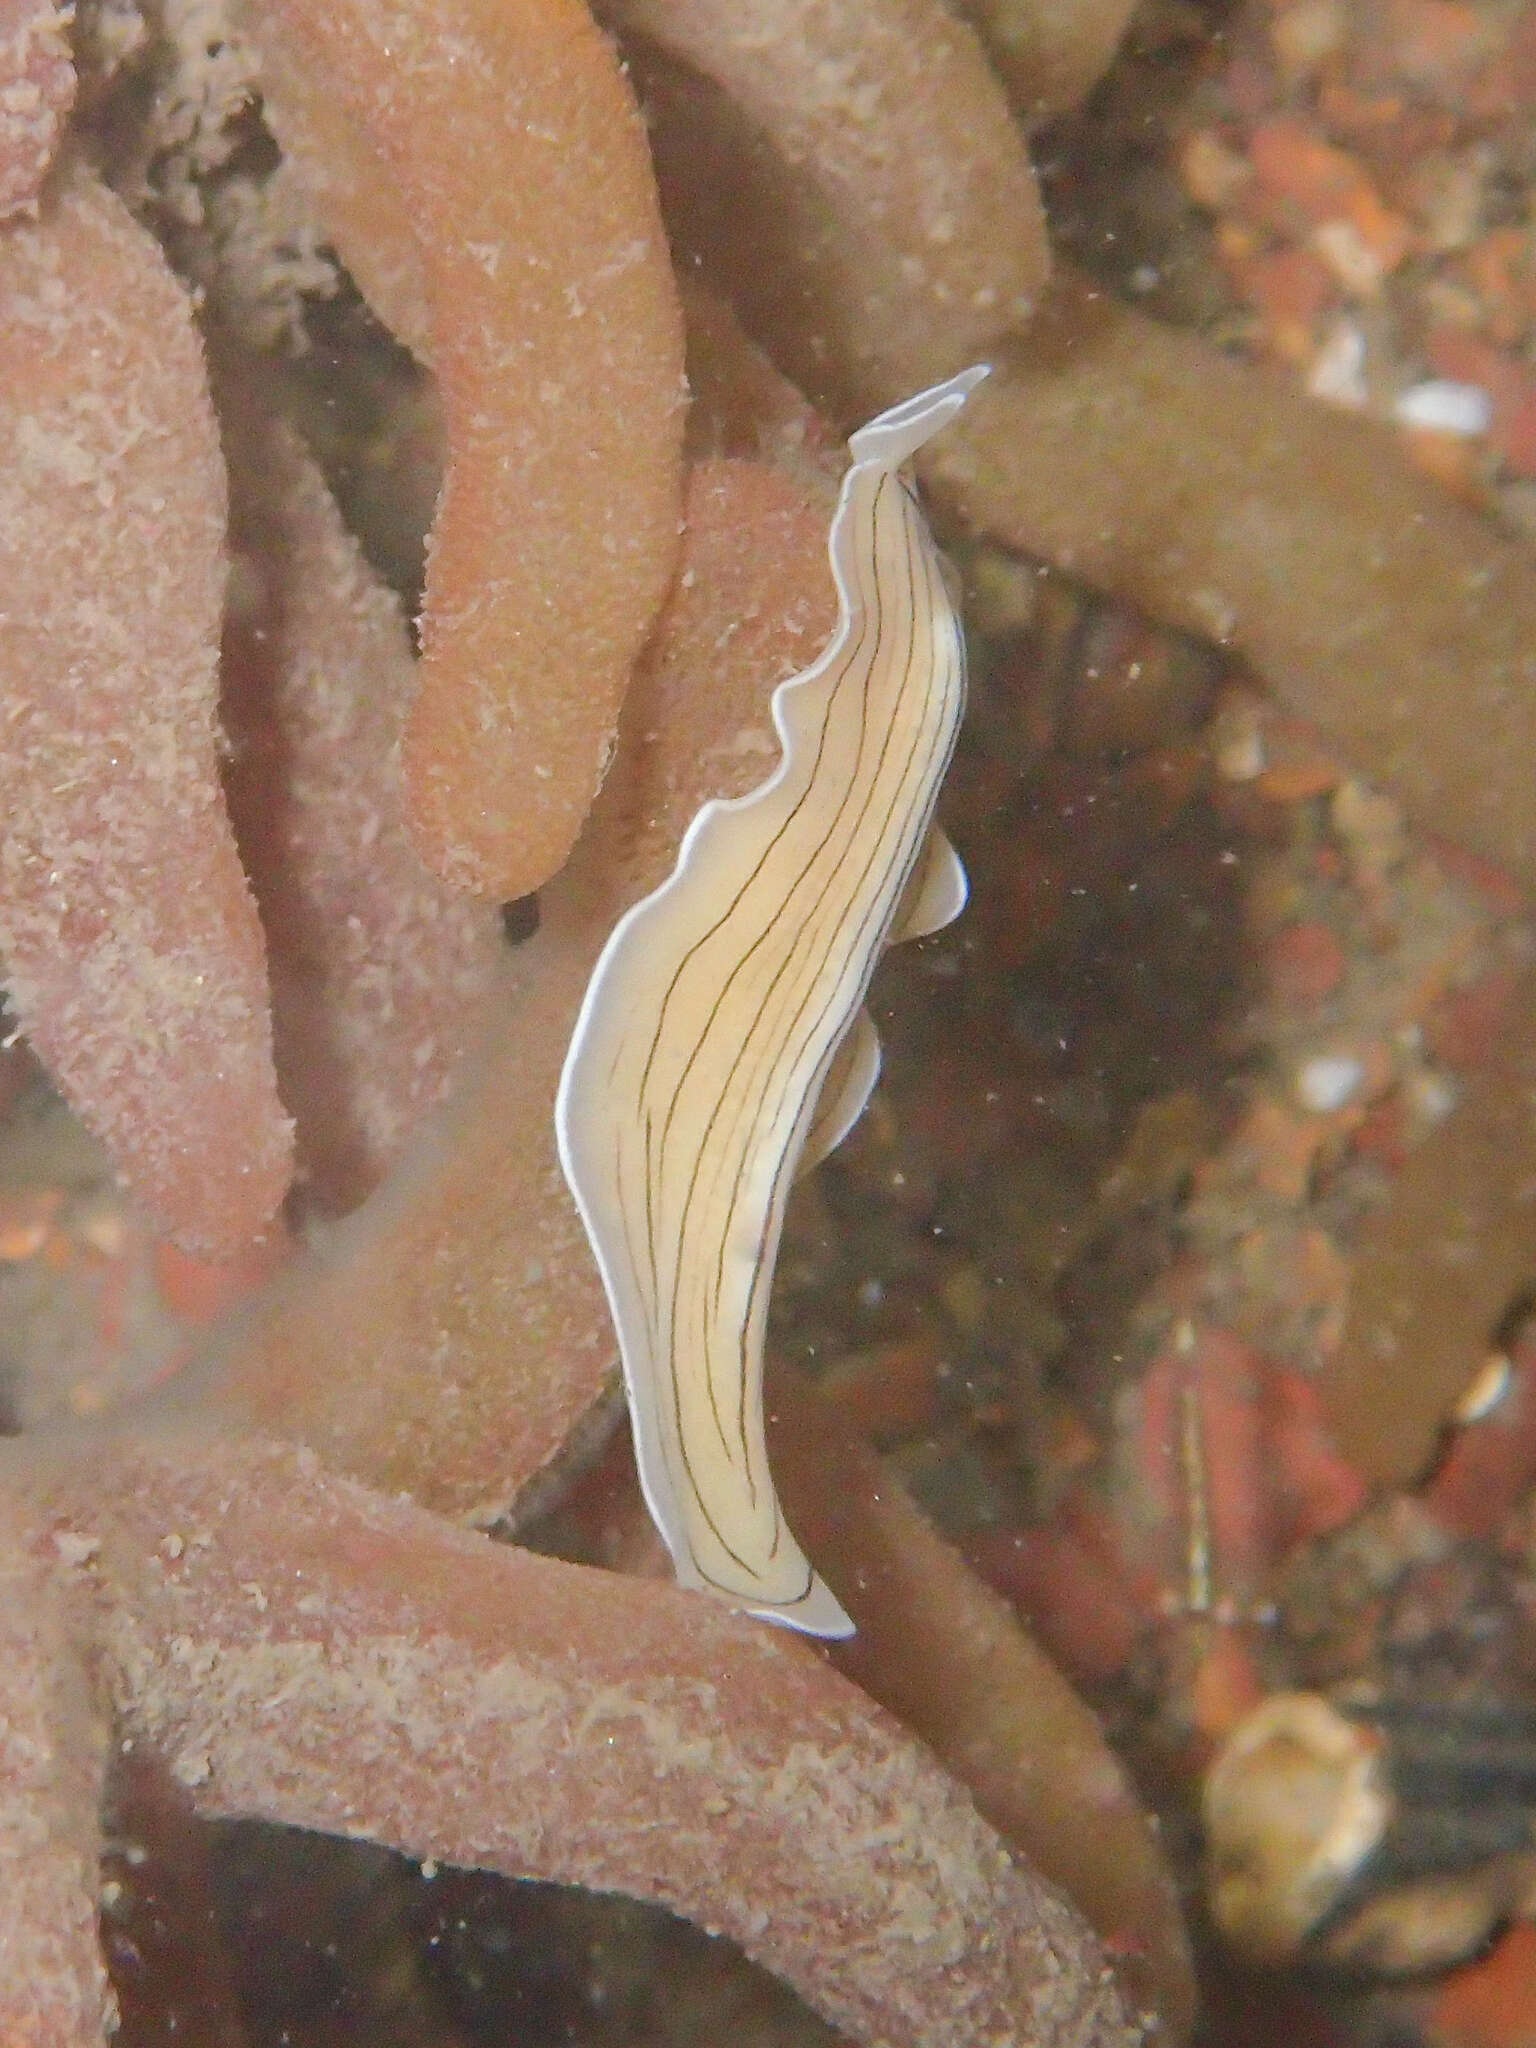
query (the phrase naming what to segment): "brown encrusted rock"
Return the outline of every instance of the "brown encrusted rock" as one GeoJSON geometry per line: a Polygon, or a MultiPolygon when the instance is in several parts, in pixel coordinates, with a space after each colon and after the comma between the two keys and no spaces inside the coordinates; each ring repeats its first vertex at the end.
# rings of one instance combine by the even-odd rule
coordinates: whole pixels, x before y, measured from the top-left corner
{"type": "Polygon", "coordinates": [[[780,1364],[769,1373],[769,1458],[790,1523],[857,1628],[853,1636],[828,1648],[836,1666],[898,1715],[969,1789],[985,1818],[1070,1898],[1117,1953],[1128,1992],[1159,2012],[1169,2044],[1186,2040],[1197,2008],[1193,1964],[1172,1869],[1096,1717],[1001,1598],[979,1580],[906,1494],[901,1482],[800,1372],[780,1364]]]}
{"type": "Polygon", "coordinates": [[[1301,396],[1280,377],[1224,358],[1199,336],[1167,328],[1113,301],[1081,278],[1059,277],[1035,325],[1000,351],[996,370],[950,430],[922,452],[917,467],[935,497],[969,525],[1103,587],[1166,622],[1240,650],[1287,705],[1322,728],[1363,772],[1401,798],[1412,820],[1501,863],[1524,888],[1536,887],[1536,787],[1527,769],[1536,747],[1536,566],[1529,549],[1508,540],[1409,466],[1389,429],[1301,396]]]}
{"type": "Polygon", "coordinates": [[[707,275],[727,294],[749,329],[799,385],[848,425],[986,355],[994,338],[1027,320],[1049,270],[1041,204],[1024,142],[973,31],[936,0],[603,0],[602,10],[631,42],[652,122],[652,146],[670,227],[681,253],[704,256],[707,275]]]}
{"type": "Polygon", "coordinates": [[[958,11],[976,27],[1020,114],[1026,121],[1037,122],[1074,110],[1110,64],[1133,10],[1132,0],[959,0],[958,11]]]}
{"type": "Polygon", "coordinates": [[[124,1178],[180,1243],[215,1256],[236,1253],[268,1224],[289,1182],[291,1138],[272,1070],[263,940],[219,791],[215,716],[219,625],[225,584],[223,467],[191,307],[157,248],[116,199],[78,172],[59,189],[40,220],[0,234],[0,551],[7,573],[0,650],[5,728],[0,757],[0,955],[28,1037],[80,1114],[104,1141],[124,1178]]]}

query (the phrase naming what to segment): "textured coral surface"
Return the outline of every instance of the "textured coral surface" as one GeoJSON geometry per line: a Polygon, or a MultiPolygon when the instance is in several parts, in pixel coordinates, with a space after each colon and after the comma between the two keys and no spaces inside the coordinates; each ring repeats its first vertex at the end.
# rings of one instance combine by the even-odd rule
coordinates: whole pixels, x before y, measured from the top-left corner
{"type": "Polygon", "coordinates": [[[32,596],[0,621],[6,684],[4,888],[0,932],[11,989],[35,1044],[167,1227],[195,1248],[231,1255],[268,1223],[289,1179],[291,1136],[272,1072],[262,933],[218,789],[215,724],[225,501],[217,434],[189,305],[152,241],[107,192],[75,173],[38,226],[13,225],[0,244],[0,348],[4,349],[0,522],[10,578],[32,596]]]}
{"type": "MultiPolygon", "coordinates": [[[[1438,0],[1276,5],[1217,39],[1185,11],[1145,9],[1083,132],[1110,136],[1150,37],[1184,53],[1126,122],[1146,172],[1164,92],[1229,96],[1178,156],[1234,287],[1311,395],[1055,265],[1025,124],[1081,103],[1125,28],[1124,0],[1052,8],[973,0],[559,0],[80,2],[0,1],[0,801],[0,954],[21,1046],[1,1047],[0,1210],[0,1427],[40,1426],[1,1457],[0,2038],[85,2048],[110,2015],[93,1898],[108,1745],[140,1764],[195,1893],[202,1838],[163,1782],[210,1820],[259,1819],[655,1901],[721,1930],[865,2042],[1128,2045],[1151,2007],[1177,2042],[1195,2007],[1191,1955],[1169,1862],[1097,1720],[1022,1627],[1022,1612],[1125,1729],[1172,1812],[1286,1657],[1327,1686],[1373,1629],[1378,1671],[1520,1684],[1535,1438],[1518,1354],[1416,1503],[1353,1525],[1368,1486],[1418,1469],[1526,1274],[1536,1154],[1526,1007],[1536,593],[1515,490],[1528,454],[1523,250],[1481,218],[1453,248],[1457,150],[1515,206],[1509,125],[1531,98],[1525,17],[1438,0]],[[825,520],[849,425],[978,358],[994,375],[920,467],[987,627],[952,795],[977,894],[970,922],[890,971],[892,1083],[791,1220],[781,1322],[777,1433],[789,1514],[861,1631],[829,1656],[664,1586],[615,1424],[616,1352],[593,1260],[558,1169],[550,1110],[573,1019],[613,922],[663,876],[701,803],[752,788],[773,765],[768,695],[817,652],[831,615],[825,520]],[[1501,464],[1498,487],[1399,428],[1320,330],[1345,305],[1374,351],[1390,278],[1418,266],[1426,354],[1501,464]],[[1424,1536],[1410,1598],[1305,1631],[1318,1557],[1391,1528],[1424,1536]],[[86,1171],[24,1172],[62,1121],[35,1060],[106,1149],[86,1171]],[[89,1368],[57,1315],[52,1377],[33,1372],[52,1298],[98,1324],[89,1368]],[[599,1570],[493,1542],[539,1515],[599,1570]],[[1400,1206],[1364,1232],[1352,1311],[1346,1240],[1406,1158],[1400,1206]],[[1350,123],[1403,153],[1401,182],[1348,158],[1350,123]],[[169,1322],[174,1340],[131,1375],[99,1364],[169,1322]]],[[[1054,230],[1112,274],[1119,216],[1094,214],[1071,124],[1042,131],[1054,230]]],[[[229,1977],[210,1943],[209,2038],[233,2039],[229,1977]]],[[[1116,280],[1166,313],[1176,292],[1149,261],[1116,280]]]]}

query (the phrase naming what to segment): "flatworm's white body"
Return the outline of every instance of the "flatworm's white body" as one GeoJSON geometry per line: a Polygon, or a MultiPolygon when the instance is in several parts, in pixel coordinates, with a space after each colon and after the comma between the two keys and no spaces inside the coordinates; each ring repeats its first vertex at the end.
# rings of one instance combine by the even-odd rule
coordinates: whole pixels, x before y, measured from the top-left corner
{"type": "Polygon", "coordinates": [[[878,1047],[861,1005],[882,946],[942,924],[964,904],[964,875],[950,848],[928,829],[964,707],[964,643],[931,536],[898,467],[957,412],[986,369],[977,367],[885,413],[850,438],[851,461],[828,540],[841,620],[818,661],[776,689],[771,708],[784,753],[770,779],[744,798],[707,802],[686,831],[672,876],[620,920],[594,970],[567,1055],[555,1111],[561,1160],[595,1250],[618,1332],[644,1493],[680,1578],[761,1616],[822,1636],[846,1635],[853,1626],[787,1530],[768,1468],[761,1406],[764,1323],[786,1197],[808,1141],[817,1157],[847,1133],[878,1073],[878,1047]]]}

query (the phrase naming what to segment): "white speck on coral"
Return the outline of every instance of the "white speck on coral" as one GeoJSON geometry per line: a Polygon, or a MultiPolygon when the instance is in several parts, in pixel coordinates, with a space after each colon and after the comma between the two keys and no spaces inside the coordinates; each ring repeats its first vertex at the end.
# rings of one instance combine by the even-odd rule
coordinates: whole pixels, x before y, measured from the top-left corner
{"type": "Polygon", "coordinates": [[[1320,1055],[1306,1061],[1297,1072],[1294,1085],[1297,1099],[1303,1107],[1316,1113],[1327,1113],[1343,1108],[1355,1097],[1365,1077],[1364,1064],[1354,1055],[1320,1055]]]}

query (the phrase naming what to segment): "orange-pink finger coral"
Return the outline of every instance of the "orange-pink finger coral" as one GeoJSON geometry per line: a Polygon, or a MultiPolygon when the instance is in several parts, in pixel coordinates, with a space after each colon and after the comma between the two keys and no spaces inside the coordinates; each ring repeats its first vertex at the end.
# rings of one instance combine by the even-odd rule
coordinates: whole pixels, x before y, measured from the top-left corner
{"type": "Polygon", "coordinates": [[[229,1256],[267,1225],[289,1181],[291,1132],[278,1101],[272,1064],[262,935],[220,797],[216,745],[217,649],[224,585],[225,478],[190,306],[156,246],[112,196],[77,172],[56,191],[40,218],[0,234],[0,519],[8,585],[0,632],[6,726],[0,756],[0,945],[12,997],[32,1045],[164,1227],[190,1248],[229,1256]]]}
{"type": "Polygon", "coordinates": [[[418,1856],[649,1898],[731,1937],[839,2024],[889,2048],[1134,2048],[1143,2032],[1128,2020],[1096,1945],[1067,1906],[1014,1859],[922,1746],[804,1645],[681,1591],[504,1547],[326,1473],[293,1448],[169,1438],[123,1438],[99,1466],[88,1457],[20,1482],[40,1538],[53,1541],[126,1741],[150,1746],[207,1816],[261,1815],[284,1824],[364,1835],[418,1856]]]}
{"type": "Polygon", "coordinates": [[[116,2018],[97,1937],[96,1910],[100,1848],[97,1816],[108,1741],[107,1719],[94,1704],[84,1648],[55,1580],[61,1556],[15,1500],[0,1500],[0,1893],[7,1905],[0,1917],[0,2040],[84,2048],[101,2040],[116,2018]]]}
{"type": "Polygon", "coordinates": [[[408,833],[399,768],[400,737],[414,685],[414,664],[399,603],[373,576],[321,476],[291,431],[240,403],[238,369],[220,380],[219,394],[231,475],[232,526],[239,594],[226,631],[225,715],[231,738],[228,797],[269,940],[277,1067],[284,1100],[297,1122],[300,1164],[311,1192],[332,1209],[351,1208],[381,1179],[422,1114],[440,1101],[476,1026],[504,948],[498,907],[454,891],[425,868],[408,833]]]}
{"type": "Polygon", "coordinates": [[[911,1501],[894,1473],[838,1416],[816,1387],[791,1367],[779,1366],[770,1379],[771,1450],[776,1478],[791,1517],[857,1628],[852,1637],[831,1647],[831,1660],[916,1732],[969,1788],[982,1814],[1050,1880],[1061,1887],[1120,1956],[1128,1989],[1158,2010],[1172,2041],[1183,2040],[1195,2015],[1193,1967],[1171,1871],[1097,1720],[1004,1602],[979,1580],[911,1501]]]}
{"type": "Polygon", "coordinates": [[[316,196],[345,258],[365,286],[376,276],[381,315],[427,356],[440,385],[448,436],[448,467],[429,547],[419,691],[404,741],[404,768],[418,842],[428,863],[453,884],[496,899],[520,896],[547,880],[566,858],[602,776],[626,679],[665,591],[676,549],[683,400],[680,321],[640,117],[612,52],[579,0],[461,0],[383,13],[359,0],[277,0],[250,21],[269,71],[263,83],[278,136],[291,129],[300,166],[318,154],[327,170],[316,196]]]}

